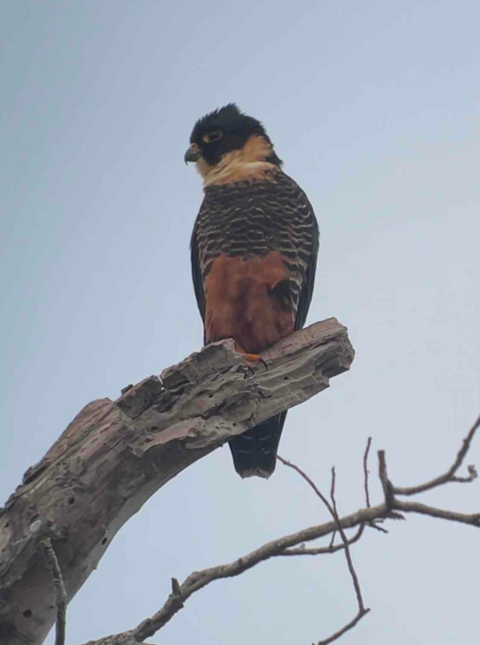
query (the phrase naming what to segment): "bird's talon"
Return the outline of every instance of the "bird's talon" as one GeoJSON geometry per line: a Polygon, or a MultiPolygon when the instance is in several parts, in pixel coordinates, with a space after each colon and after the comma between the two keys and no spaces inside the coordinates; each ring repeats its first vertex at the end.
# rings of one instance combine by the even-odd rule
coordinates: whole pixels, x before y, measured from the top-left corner
{"type": "Polygon", "coordinates": [[[245,356],[246,360],[247,368],[251,370],[252,376],[256,373],[255,372],[253,368],[253,365],[260,363],[265,367],[265,371],[268,371],[268,366],[264,359],[259,355],[258,354],[246,353],[245,356]]]}

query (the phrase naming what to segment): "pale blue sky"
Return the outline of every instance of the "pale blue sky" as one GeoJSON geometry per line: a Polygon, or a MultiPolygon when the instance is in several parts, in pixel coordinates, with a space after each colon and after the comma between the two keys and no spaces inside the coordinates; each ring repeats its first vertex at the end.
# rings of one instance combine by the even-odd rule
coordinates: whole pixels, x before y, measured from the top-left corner
{"type": "MultiPolygon", "coordinates": [[[[309,322],[334,315],[348,327],[357,355],[350,373],[332,381],[332,388],[289,414],[279,453],[302,466],[327,491],[331,465],[337,465],[339,507],[344,514],[363,505],[362,454],[369,434],[375,449],[387,448],[391,477],[400,485],[415,484],[446,469],[480,408],[479,277],[479,136],[480,6],[475,0],[385,2],[380,0],[214,3],[108,0],[4,0],[0,2],[1,160],[0,174],[2,315],[0,497],[4,501],[29,466],[38,461],[83,405],[96,398],[118,396],[122,387],[179,361],[201,346],[202,330],[191,286],[188,243],[201,198],[201,180],[182,160],[195,119],[230,101],[263,121],[287,172],[306,190],[319,218],[322,236],[316,287],[309,322]]],[[[280,466],[270,481],[241,481],[235,474],[227,448],[194,465],[155,496],[121,531],[90,579],[68,608],[68,642],[74,644],[129,628],[159,608],[169,593],[170,579],[235,558],[272,538],[328,519],[326,512],[293,473],[280,466]]],[[[341,642],[408,644],[467,642],[477,630],[478,533],[469,527],[444,525],[429,519],[412,518],[390,526],[388,537],[369,531],[353,552],[370,614],[341,642]]],[[[342,556],[269,562],[237,580],[219,582],[197,595],[152,642],[214,644],[309,643],[325,637],[354,615],[355,599],[342,556]]],[[[427,495],[424,501],[462,510],[478,510],[478,484],[427,495]]],[[[479,442],[469,460],[480,464],[479,442]]],[[[375,502],[381,500],[377,483],[371,485],[375,502]]]]}

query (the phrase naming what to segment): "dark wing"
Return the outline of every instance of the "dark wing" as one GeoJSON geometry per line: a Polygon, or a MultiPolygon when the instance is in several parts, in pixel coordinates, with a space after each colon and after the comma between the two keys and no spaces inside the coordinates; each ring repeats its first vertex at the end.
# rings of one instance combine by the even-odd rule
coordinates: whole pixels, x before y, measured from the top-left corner
{"type": "Polygon", "coordinates": [[[295,331],[304,327],[313,293],[319,245],[319,229],[313,208],[307,196],[294,180],[282,172],[277,179],[277,191],[279,196],[275,217],[277,221],[283,219],[286,224],[287,235],[284,243],[280,242],[279,248],[286,259],[286,263],[291,272],[290,288],[292,303],[295,308],[295,331]]]}
{"type": "Polygon", "coordinates": [[[312,298],[315,280],[318,253],[319,249],[319,227],[312,208],[305,195],[311,215],[312,237],[312,246],[305,276],[299,298],[295,321],[295,330],[302,329],[305,323],[312,298]]]}
{"type": "Polygon", "coordinates": [[[192,234],[190,247],[191,251],[191,266],[194,289],[198,307],[203,321],[205,320],[205,299],[203,287],[203,279],[200,266],[198,246],[196,234],[196,224],[192,234]]]}

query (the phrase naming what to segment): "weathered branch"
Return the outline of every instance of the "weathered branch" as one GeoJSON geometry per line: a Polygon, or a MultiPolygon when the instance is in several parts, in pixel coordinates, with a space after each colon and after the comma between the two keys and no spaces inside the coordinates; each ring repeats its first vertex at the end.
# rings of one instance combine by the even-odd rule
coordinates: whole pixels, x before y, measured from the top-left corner
{"type": "Polygon", "coordinates": [[[234,436],[278,413],[301,403],[328,387],[330,378],[347,370],[354,357],[345,328],[333,318],[293,334],[262,355],[269,365],[252,376],[246,368],[244,358],[235,352],[232,340],[215,343],[192,355],[179,364],[124,390],[119,400],[100,399],[87,405],[38,464],[26,472],[23,483],[9,499],[0,514],[0,641],[6,645],[36,645],[42,642],[55,621],[55,595],[50,573],[42,556],[40,539],[51,538],[60,565],[68,599],[72,598],[95,568],[117,531],[157,490],[184,469],[234,436]]]}
{"type": "MultiPolygon", "coordinates": [[[[313,556],[327,554],[331,554],[345,549],[345,544],[343,543],[335,545],[332,542],[328,547],[308,548],[303,544],[294,548],[287,549],[275,555],[282,556],[301,556],[306,555],[313,556]]],[[[348,546],[352,545],[360,539],[365,529],[365,524],[361,524],[359,528],[352,538],[348,539],[348,546]]]]}
{"type": "MultiPolygon", "coordinates": [[[[395,489],[388,478],[385,453],[379,450],[379,474],[385,494],[385,502],[374,507],[370,506],[342,518],[338,518],[334,502],[332,506],[319,490],[310,477],[297,466],[279,457],[280,461],[298,472],[312,488],[325,504],[335,519],[319,526],[313,526],[270,542],[230,563],[191,573],[181,585],[174,579],[172,583],[172,592],[162,608],[151,617],[141,622],[136,628],[120,634],[112,635],[90,642],[85,645],[134,645],[159,631],[183,606],[185,602],[192,594],[214,581],[225,578],[234,577],[275,556],[309,555],[330,553],[341,549],[347,552],[348,548],[362,536],[365,525],[377,528],[374,522],[384,519],[395,519],[399,517],[392,508],[408,513],[413,512],[440,519],[465,523],[480,528],[480,514],[463,514],[444,510],[418,503],[398,501],[392,493],[395,489]],[[342,545],[311,549],[305,548],[304,543],[334,534],[338,530],[342,534],[342,545]],[[348,540],[343,531],[360,526],[356,534],[348,540]]],[[[337,632],[319,644],[324,645],[338,639],[346,632],[353,628],[368,611],[364,606],[356,575],[353,576],[359,609],[356,616],[337,632]]],[[[468,447],[463,456],[468,452],[475,431],[470,431],[469,436],[468,447]]],[[[473,427],[480,427],[480,419],[473,427]]],[[[349,570],[354,570],[350,559],[349,570]]],[[[364,469],[369,465],[364,459],[364,469]]]]}
{"type": "MultiPolygon", "coordinates": [[[[119,638],[127,635],[132,636],[141,642],[154,634],[170,620],[183,606],[191,595],[216,580],[238,576],[257,565],[275,556],[282,555],[286,549],[329,535],[337,529],[337,523],[333,520],[324,524],[310,527],[267,543],[255,550],[229,563],[191,573],[178,588],[176,592],[172,592],[162,608],[149,618],[143,621],[135,628],[123,634],[114,635],[92,641],[87,645],[117,645],[119,638]]],[[[380,516],[384,516],[385,504],[365,509],[339,519],[342,529],[352,528],[371,521],[380,516]]]]}
{"type": "Polygon", "coordinates": [[[52,575],[56,598],[56,606],[57,610],[56,621],[56,632],[55,645],[64,645],[66,632],[66,616],[67,596],[60,567],[54,550],[50,538],[44,538],[42,542],[52,575]]]}
{"type": "Polygon", "coordinates": [[[369,483],[368,481],[369,475],[368,464],[368,460],[372,439],[371,437],[368,437],[367,445],[365,451],[363,460],[364,474],[364,486],[366,501],[366,507],[370,507],[369,483]]]}

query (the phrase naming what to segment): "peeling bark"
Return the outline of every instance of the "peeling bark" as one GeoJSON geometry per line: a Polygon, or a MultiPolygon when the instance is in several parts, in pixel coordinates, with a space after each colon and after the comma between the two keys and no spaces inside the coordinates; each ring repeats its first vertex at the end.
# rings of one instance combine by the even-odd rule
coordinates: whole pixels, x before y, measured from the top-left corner
{"type": "Polygon", "coordinates": [[[118,400],[100,399],[85,406],[41,461],[26,472],[22,483],[0,511],[0,641],[6,645],[41,644],[55,621],[56,609],[52,579],[40,542],[45,536],[52,540],[70,601],[93,571],[118,530],[160,488],[184,469],[238,434],[280,412],[300,404],[329,386],[329,379],[349,369],[354,353],[345,328],[332,318],[295,333],[261,355],[268,364],[268,371],[260,365],[252,375],[242,355],[235,353],[231,339],[212,344],[178,364],[125,389],[118,400]]]}

